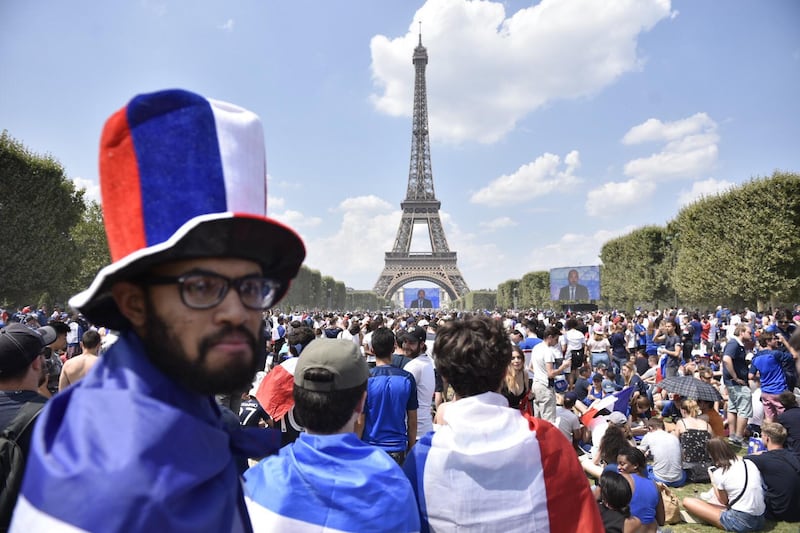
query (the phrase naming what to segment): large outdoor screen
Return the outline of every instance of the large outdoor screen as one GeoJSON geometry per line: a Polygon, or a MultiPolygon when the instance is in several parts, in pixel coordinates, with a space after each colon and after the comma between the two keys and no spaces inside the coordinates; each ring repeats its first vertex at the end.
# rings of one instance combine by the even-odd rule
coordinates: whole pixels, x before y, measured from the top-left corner
{"type": "Polygon", "coordinates": [[[565,301],[584,302],[600,299],[600,266],[579,266],[550,269],[550,285],[551,299],[555,301],[565,301]]]}
{"type": "Polygon", "coordinates": [[[440,288],[413,288],[405,287],[403,291],[404,307],[411,309],[438,309],[440,306],[440,288]]]}

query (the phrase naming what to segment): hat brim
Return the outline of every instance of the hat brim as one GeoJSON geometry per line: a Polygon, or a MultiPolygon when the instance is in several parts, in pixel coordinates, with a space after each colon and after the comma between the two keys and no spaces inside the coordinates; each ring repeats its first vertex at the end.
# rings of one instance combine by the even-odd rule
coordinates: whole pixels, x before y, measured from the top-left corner
{"type": "Polygon", "coordinates": [[[261,266],[263,275],[278,280],[281,284],[275,303],[284,297],[292,279],[296,276],[305,257],[305,248],[299,236],[292,230],[280,223],[267,217],[229,213],[218,213],[193,218],[187,222],[166,241],[139,250],[101,269],[88,289],[72,297],[69,303],[94,324],[118,330],[126,328],[129,322],[120,312],[111,294],[111,288],[115,282],[132,279],[158,265],[173,261],[214,257],[236,258],[254,261],[261,266]]]}

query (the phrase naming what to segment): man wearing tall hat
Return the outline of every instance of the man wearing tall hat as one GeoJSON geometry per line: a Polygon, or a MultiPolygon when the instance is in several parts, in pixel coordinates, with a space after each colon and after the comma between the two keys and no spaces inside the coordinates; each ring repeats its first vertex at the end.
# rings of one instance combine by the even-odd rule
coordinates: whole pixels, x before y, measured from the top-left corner
{"type": "Polygon", "coordinates": [[[89,288],[70,299],[70,304],[96,325],[120,331],[118,340],[79,383],[55,396],[41,414],[35,430],[26,474],[11,526],[11,531],[247,531],[251,530],[234,457],[260,457],[276,450],[280,436],[264,430],[225,426],[213,394],[246,388],[255,375],[257,356],[262,344],[261,312],[281,300],[306,255],[301,239],[291,230],[266,216],[266,172],[262,129],[258,117],[245,109],[178,89],[136,96],[106,122],[100,146],[100,181],[105,225],[113,263],[101,270],[89,288]]]}

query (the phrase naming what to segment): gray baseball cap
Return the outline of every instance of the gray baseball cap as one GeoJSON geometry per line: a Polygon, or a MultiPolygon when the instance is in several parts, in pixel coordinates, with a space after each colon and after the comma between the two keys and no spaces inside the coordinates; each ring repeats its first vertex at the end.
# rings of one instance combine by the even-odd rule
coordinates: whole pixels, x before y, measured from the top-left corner
{"type": "Polygon", "coordinates": [[[297,386],[308,390],[320,392],[327,392],[354,388],[364,383],[369,377],[369,368],[358,347],[351,340],[319,338],[309,343],[300,355],[294,373],[294,382],[297,386]],[[322,381],[310,379],[306,372],[312,369],[323,369],[329,371],[333,376],[332,381],[322,381]]]}

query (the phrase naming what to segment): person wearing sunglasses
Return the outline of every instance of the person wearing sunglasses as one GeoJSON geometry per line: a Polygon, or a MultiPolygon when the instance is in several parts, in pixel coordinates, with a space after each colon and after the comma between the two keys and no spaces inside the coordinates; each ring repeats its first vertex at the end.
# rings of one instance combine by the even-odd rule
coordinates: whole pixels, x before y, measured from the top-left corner
{"type": "Polygon", "coordinates": [[[265,344],[261,315],[285,295],[305,256],[304,246],[295,232],[266,216],[266,169],[260,118],[245,109],[182,90],[170,90],[136,96],[106,122],[100,145],[100,181],[104,219],[112,263],[100,270],[90,287],[69,300],[91,323],[118,331],[120,336],[81,381],[56,395],[43,410],[35,431],[28,468],[10,531],[249,531],[251,527],[236,463],[243,458],[264,457],[280,446],[279,431],[240,427],[236,416],[229,426],[213,394],[250,388],[265,344]],[[68,504],[74,494],[91,495],[91,505],[68,504]]]}

